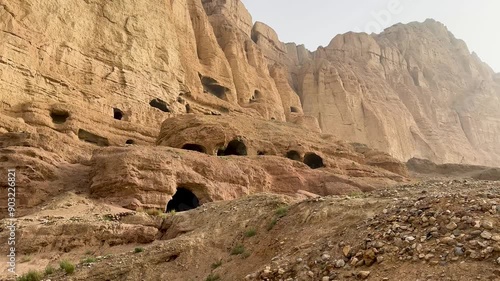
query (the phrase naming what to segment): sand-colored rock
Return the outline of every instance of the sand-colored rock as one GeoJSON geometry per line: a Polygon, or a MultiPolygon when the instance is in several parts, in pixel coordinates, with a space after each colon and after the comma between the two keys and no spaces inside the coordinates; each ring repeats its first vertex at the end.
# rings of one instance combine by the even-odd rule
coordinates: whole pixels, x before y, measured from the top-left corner
{"type": "Polygon", "coordinates": [[[262,192],[284,194],[294,197],[302,197],[300,190],[320,195],[339,194],[348,194],[373,190],[382,186],[403,181],[403,177],[381,169],[355,163],[351,160],[336,158],[324,159],[328,167],[313,170],[301,162],[288,159],[282,156],[265,156],[241,157],[237,156],[221,157],[211,156],[197,152],[161,147],[130,147],[128,148],[104,148],[96,151],[92,160],[92,168],[89,191],[92,198],[104,198],[109,202],[131,209],[144,208],[153,208],[164,210],[178,188],[184,188],[192,192],[202,204],[215,201],[236,199],[245,196],[262,192]],[[337,167],[331,167],[334,163],[337,167]]]}
{"type": "MultiPolygon", "coordinates": [[[[498,165],[500,157],[500,117],[498,109],[500,105],[500,86],[492,70],[475,55],[470,53],[465,43],[457,39],[439,22],[428,20],[423,23],[399,24],[387,29],[379,35],[349,33],[335,37],[327,47],[318,49],[311,60],[300,68],[297,82],[305,114],[317,117],[322,130],[350,141],[363,143],[386,152],[401,160],[417,157],[429,159],[438,163],[468,163],[488,165],[498,165]]],[[[292,57],[296,60],[296,53],[291,53],[292,57]]]]}

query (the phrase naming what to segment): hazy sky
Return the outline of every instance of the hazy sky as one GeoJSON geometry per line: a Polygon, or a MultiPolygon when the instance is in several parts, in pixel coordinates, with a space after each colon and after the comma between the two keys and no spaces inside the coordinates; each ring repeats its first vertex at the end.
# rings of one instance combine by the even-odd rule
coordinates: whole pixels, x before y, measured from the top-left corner
{"type": "Polygon", "coordinates": [[[500,72],[500,0],[494,0],[364,0],[267,0],[242,0],[245,5],[252,15],[254,21],[261,21],[271,26],[278,34],[281,41],[305,44],[308,49],[315,50],[319,46],[326,46],[335,35],[351,31],[378,32],[396,23],[402,22],[423,21],[428,18],[432,18],[444,23],[457,38],[462,39],[468,44],[470,50],[476,52],[482,60],[489,64],[496,72],[500,72]]]}

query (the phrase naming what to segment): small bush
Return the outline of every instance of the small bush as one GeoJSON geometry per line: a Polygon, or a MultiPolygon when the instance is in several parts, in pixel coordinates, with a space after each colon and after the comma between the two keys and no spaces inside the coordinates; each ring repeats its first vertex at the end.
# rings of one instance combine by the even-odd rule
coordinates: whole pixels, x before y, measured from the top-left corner
{"type": "Polygon", "coordinates": [[[231,255],[239,255],[244,253],[245,251],[245,249],[243,245],[238,245],[234,247],[231,251],[231,255]]]}
{"type": "Polygon", "coordinates": [[[16,281],[41,281],[43,277],[42,276],[39,272],[32,270],[28,271],[30,272],[24,274],[16,279],[16,281]]]}
{"type": "Polygon", "coordinates": [[[213,270],[214,270],[221,266],[222,265],[222,261],[221,260],[217,262],[212,264],[211,267],[213,270]]]}
{"type": "Polygon", "coordinates": [[[255,236],[257,234],[256,229],[252,228],[248,230],[244,233],[245,237],[249,237],[247,238],[255,236]]]}
{"type": "Polygon", "coordinates": [[[53,274],[55,272],[55,268],[52,267],[52,266],[48,266],[46,267],[44,272],[46,276],[49,275],[53,274]]]}
{"type": "Polygon", "coordinates": [[[96,258],[92,257],[88,257],[84,259],[83,262],[84,263],[90,264],[91,263],[95,263],[97,261],[96,258]]]}
{"type": "Polygon", "coordinates": [[[277,223],[278,219],[277,218],[273,218],[269,224],[267,228],[268,231],[272,230],[277,223]]]}
{"type": "Polygon", "coordinates": [[[164,213],[161,210],[157,209],[147,209],[146,212],[148,215],[153,216],[160,216],[164,213]]]}
{"type": "Polygon", "coordinates": [[[64,270],[67,274],[72,274],[74,271],[75,270],[75,266],[71,263],[68,261],[65,260],[60,262],[60,268],[64,270]]]}
{"type": "Polygon", "coordinates": [[[285,206],[278,208],[276,211],[276,215],[280,218],[281,218],[287,215],[288,211],[288,207],[286,206],[285,206]]]}
{"type": "Polygon", "coordinates": [[[213,275],[215,274],[210,274],[206,279],[206,281],[215,281],[220,280],[220,276],[217,274],[213,275]]]}
{"type": "Polygon", "coordinates": [[[139,253],[144,252],[144,248],[140,247],[138,247],[134,249],[134,253],[139,253]]]}

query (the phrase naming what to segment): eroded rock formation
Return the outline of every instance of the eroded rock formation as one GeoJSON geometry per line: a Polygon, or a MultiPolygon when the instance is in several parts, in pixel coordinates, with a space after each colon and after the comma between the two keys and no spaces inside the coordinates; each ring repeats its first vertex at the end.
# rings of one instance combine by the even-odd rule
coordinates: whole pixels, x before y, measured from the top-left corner
{"type": "Polygon", "coordinates": [[[500,85],[495,73],[474,54],[470,53],[465,43],[452,35],[443,24],[431,19],[423,23],[399,24],[387,29],[379,35],[373,35],[349,33],[335,37],[327,47],[320,48],[303,62],[296,81],[305,112],[318,118],[321,129],[347,140],[364,143],[370,146],[387,152],[401,160],[417,157],[429,159],[439,163],[470,163],[490,165],[500,165],[500,85]]]}

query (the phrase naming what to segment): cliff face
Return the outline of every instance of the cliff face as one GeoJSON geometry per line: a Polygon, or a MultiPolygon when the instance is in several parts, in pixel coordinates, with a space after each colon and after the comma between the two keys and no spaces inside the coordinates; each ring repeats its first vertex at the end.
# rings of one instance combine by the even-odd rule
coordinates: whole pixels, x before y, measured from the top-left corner
{"type": "Polygon", "coordinates": [[[281,42],[274,30],[262,23],[253,24],[251,16],[239,0],[222,1],[177,0],[168,2],[136,0],[132,1],[68,1],[0,0],[0,86],[1,132],[12,131],[16,119],[29,124],[63,131],[83,139],[99,138],[111,145],[121,145],[131,140],[137,143],[154,143],[161,123],[166,118],[187,113],[217,115],[240,115],[294,123],[316,132],[322,131],[343,140],[362,143],[389,153],[400,160],[416,157],[429,159],[439,163],[446,162],[498,165],[500,161],[500,78],[441,24],[434,21],[393,26],[379,35],[353,34],[339,35],[326,47],[310,53],[304,46],[281,42]],[[54,124],[54,118],[70,118],[63,129],[54,124]]]}
{"type": "Polygon", "coordinates": [[[324,132],[331,133],[349,141],[360,142],[387,152],[401,160],[407,160],[412,157],[426,158],[437,162],[468,163],[495,165],[500,164],[500,84],[494,72],[474,54],[470,54],[465,43],[457,39],[439,22],[428,20],[423,23],[399,24],[389,28],[379,35],[356,34],[350,33],[335,37],[327,47],[318,49],[302,64],[296,81],[305,113],[317,117],[324,132]]]}
{"type": "MultiPolygon", "coordinates": [[[[54,128],[50,115],[70,117],[72,125],[65,129],[75,134],[81,129],[108,140],[111,145],[123,144],[129,139],[144,143],[154,143],[161,121],[173,115],[190,113],[201,114],[241,114],[270,119],[302,122],[302,109],[299,98],[287,84],[286,69],[269,65],[258,47],[251,39],[252,19],[240,1],[199,1],[195,0],[161,1],[65,1],[0,0],[0,107],[3,119],[20,118],[26,123],[54,128]]],[[[5,120],[2,125],[4,132],[9,130],[5,120]]]]}

